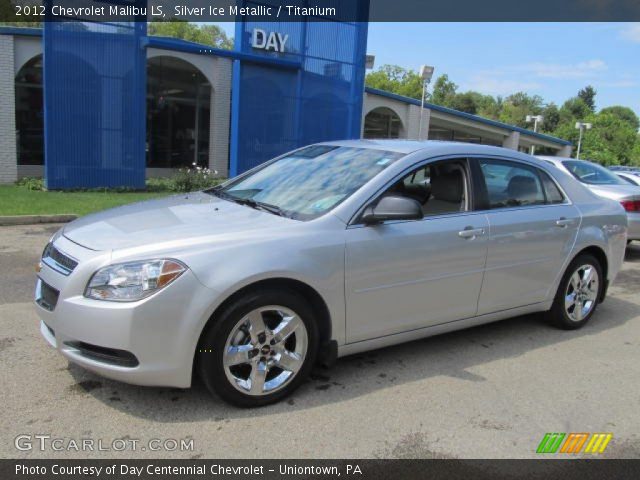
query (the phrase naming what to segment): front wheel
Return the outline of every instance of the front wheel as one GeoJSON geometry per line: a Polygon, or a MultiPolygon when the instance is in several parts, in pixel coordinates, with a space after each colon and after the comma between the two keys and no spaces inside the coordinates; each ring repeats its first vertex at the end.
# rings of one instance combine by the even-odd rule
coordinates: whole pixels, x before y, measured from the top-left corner
{"type": "Polygon", "coordinates": [[[577,329],[583,327],[589,320],[597,307],[603,283],[602,271],[599,261],[590,254],[582,254],[575,258],[568,267],[561,281],[552,307],[549,313],[550,318],[555,325],[564,329],[577,329]]]}
{"type": "Polygon", "coordinates": [[[199,373],[208,389],[218,394],[222,399],[237,406],[248,407],[260,406],[275,402],[288,395],[298,387],[308,374],[315,360],[318,342],[317,324],[308,303],[297,293],[289,291],[265,291],[240,298],[224,309],[214,325],[205,333],[199,348],[199,373]]]}

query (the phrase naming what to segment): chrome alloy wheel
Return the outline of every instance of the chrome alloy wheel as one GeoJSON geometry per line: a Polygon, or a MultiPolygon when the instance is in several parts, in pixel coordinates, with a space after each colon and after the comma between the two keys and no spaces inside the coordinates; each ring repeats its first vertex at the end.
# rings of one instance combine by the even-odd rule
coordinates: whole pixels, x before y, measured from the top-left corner
{"type": "Polygon", "coordinates": [[[304,323],[296,313],[286,307],[273,305],[261,307],[253,310],[243,317],[233,328],[226,342],[223,357],[224,370],[228,380],[235,388],[243,393],[256,396],[269,394],[281,389],[292,380],[302,367],[307,353],[308,341],[307,331],[304,323]]]}
{"type": "Polygon", "coordinates": [[[599,277],[598,272],[594,266],[589,264],[585,264],[576,269],[570,278],[565,295],[565,310],[570,320],[577,322],[582,321],[595,307],[599,290],[599,277]]]}

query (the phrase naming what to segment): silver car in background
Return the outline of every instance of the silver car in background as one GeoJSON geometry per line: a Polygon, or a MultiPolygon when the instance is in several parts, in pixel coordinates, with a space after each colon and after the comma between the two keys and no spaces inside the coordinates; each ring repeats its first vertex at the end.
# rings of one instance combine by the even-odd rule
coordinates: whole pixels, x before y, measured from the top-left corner
{"type": "Polygon", "coordinates": [[[640,173],[632,171],[615,171],[616,175],[626,182],[632,185],[640,186],[640,173]]]}
{"type": "Polygon", "coordinates": [[[628,241],[640,240],[640,186],[633,185],[622,179],[614,172],[596,163],[587,161],[569,158],[540,156],[539,158],[571,174],[593,192],[599,196],[617,201],[624,207],[628,216],[628,241]]]}
{"type": "Polygon", "coordinates": [[[258,406],[277,401],[297,388],[317,362],[328,364],[343,356],[534,312],[545,312],[549,320],[563,329],[579,329],[589,320],[621,267],[627,238],[627,217],[620,203],[598,197],[565,171],[523,153],[495,147],[459,143],[363,140],[323,143],[299,149],[268,162],[213,189],[128,205],[81,218],[60,229],[45,247],[39,267],[35,299],[44,339],[69,360],[103,376],[133,384],[189,387],[195,371],[211,391],[237,406],[258,406]]]}

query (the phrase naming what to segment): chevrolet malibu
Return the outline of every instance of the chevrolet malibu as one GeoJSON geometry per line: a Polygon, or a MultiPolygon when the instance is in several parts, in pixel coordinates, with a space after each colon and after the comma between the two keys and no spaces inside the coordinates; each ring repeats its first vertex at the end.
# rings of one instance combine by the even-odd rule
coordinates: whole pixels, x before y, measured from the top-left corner
{"type": "Polygon", "coordinates": [[[106,377],[135,384],[188,388],[196,372],[210,391],[238,406],[258,406],[277,401],[295,390],[318,362],[328,364],[343,356],[533,312],[543,312],[559,328],[578,329],[587,323],[622,265],[627,233],[627,218],[621,204],[596,196],[566,172],[525,154],[490,146],[436,142],[362,140],[324,143],[302,148],[272,160],[213,189],[125,206],[78,219],[59,230],[45,247],[39,267],[35,298],[43,338],[70,361],[106,377]]]}

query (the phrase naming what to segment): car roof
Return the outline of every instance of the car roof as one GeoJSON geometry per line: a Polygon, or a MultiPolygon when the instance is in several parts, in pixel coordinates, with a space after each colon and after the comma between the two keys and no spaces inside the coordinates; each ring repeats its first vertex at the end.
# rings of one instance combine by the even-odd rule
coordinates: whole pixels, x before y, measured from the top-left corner
{"type": "Polygon", "coordinates": [[[323,142],[320,144],[325,145],[342,146],[356,148],[363,148],[383,150],[406,154],[410,154],[419,151],[421,151],[427,154],[434,153],[445,155],[449,153],[454,154],[466,153],[471,154],[504,155],[506,151],[511,155],[517,155],[521,153],[515,150],[507,149],[501,147],[461,142],[430,140],[421,141],[415,140],[389,139],[360,139],[358,140],[350,140],[323,142]]]}

